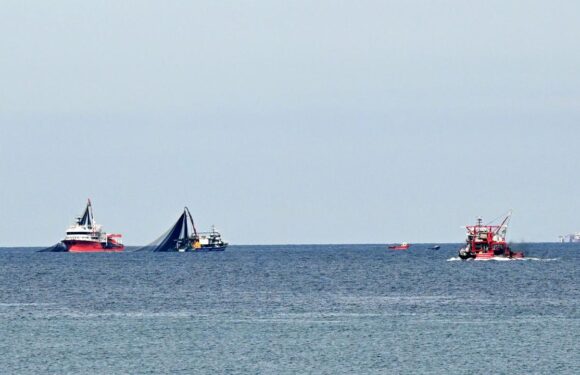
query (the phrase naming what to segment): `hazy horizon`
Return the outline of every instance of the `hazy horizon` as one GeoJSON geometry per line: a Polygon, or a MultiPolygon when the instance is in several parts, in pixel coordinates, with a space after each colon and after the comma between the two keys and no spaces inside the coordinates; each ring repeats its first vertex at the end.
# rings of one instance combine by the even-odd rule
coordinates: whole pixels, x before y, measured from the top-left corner
{"type": "Polygon", "coordinates": [[[6,53],[0,58],[2,89],[0,93],[0,246],[42,246],[57,243],[91,197],[97,222],[109,233],[123,233],[126,245],[144,245],[154,240],[173,224],[185,206],[189,207],[199,229],[206,230],[214,223],[231,244],[450,243],[464,242],[464,227],[481,215],[486,222],[514,209],[508,241],[556,242],[559,235],[580,231],[580,203],[576,197],[580,179],[577,163],[580,158],[580,51],[576,37],[580,34],[580,3],[572,1],[491,1],[487,2],[449,1],[269,2],[185,2],[125,1],[80,3],[73,1],[7,1],[0,5],[0,45],[6,53]]]}

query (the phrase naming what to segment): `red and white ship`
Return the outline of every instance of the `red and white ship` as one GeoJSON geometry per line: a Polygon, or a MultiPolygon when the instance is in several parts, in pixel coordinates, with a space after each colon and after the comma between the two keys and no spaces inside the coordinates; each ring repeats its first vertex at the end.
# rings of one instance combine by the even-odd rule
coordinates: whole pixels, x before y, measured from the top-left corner
{"type": "Polygon", "coordinates": [[[68,252],[120,252],[124,250],[124,246],[122,243],[122,234],[108,234],[102,231],[102,226],[95,222],[93,214],[92,204],[89,198],[85,211],[82,216],[76,218],[75,223],[68,228],[65,238],[62,242],[66,247],[68,252]]]}
{"type": "Polygon", "coordinates": [[[489,259],[500,258],[519,259],[524,258],[524,252],[513,252],[506,241],[506,235],[509,221],[511,217],[511,210],[500,225],[483,225],[481,217],[477,219],[477,224],[473,226],[467,226],[467,235],[466,246],[459,250],[459,257],[464,260],[469,259],[489,259]]]}

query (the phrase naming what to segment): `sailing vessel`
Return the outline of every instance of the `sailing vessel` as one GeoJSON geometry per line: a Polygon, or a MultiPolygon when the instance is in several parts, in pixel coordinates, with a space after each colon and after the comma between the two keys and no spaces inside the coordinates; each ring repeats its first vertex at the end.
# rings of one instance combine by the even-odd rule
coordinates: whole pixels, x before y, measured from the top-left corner
{"type": "Polygon", "coordinates": [[[229,244],[221,239],[221,234],[212,226],[212,231],[206,232],[198,232],[195,225],[189,209],[185,207],[183,212],[178,219],[172,228],[152,244],[144,247],[143,250],[151,250],[155,252],[186,252],[209,251],[224,251],[229,244]]]}
{"type": "Polygon", "coordinates": [[[102,230],[102,226],[96,223],[94,218],[92,204],[89,198],[83,214],[75,219],[75,223],[70,226],[66,232],[66,236],[62,242],[68,252],[119,252],[124,250],[124,246],[122,242],[122,234],[107,234],[102,230]]]}
{"type": "Polygon", "coordinates": [[[459,250],[459,257],[464,260],[469,259],[489,259],[500,258],[519,259],[524,258],[524,252],[513,252],[506,241],[506,235],[509,222],[512,214],[510,210],[500,225],[483,225],[481,217],[477,219],[477,224],[472,226],[466,226],[467,236],[466,245],[459,250]]]}

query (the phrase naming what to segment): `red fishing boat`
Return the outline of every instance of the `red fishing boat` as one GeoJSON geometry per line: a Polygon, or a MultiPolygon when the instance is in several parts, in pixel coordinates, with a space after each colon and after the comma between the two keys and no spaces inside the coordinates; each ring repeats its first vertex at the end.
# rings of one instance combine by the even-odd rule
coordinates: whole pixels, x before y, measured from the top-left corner
{"type": "Polygon", "coordinates": [[[511,217],[511,210],[503,220],[500,225],[486,225],[482,224],[482,218],[478,218],[476,225],[466,227],[467,233],[466,245],[459,250],[459,257],[464,260],[469,259],[491,259],[498,258],[519,259],[524,258],[524,252],[513,252],[506,241],[506,235],[509,221],[511,217]]]}
{"type": "Polygon", "coordinates": [[[410,246],[411,245],[406,242],[402,242],[404,243],[396,244],[388,246],[389,249],[394,250],[407,250],[410,246]]]}
{"type": "Polygon", "coordinates": [[[91,200],[89,199],[83,215],[76,218],[75,223],[70,226],[62,243],[66,246],[66,251],[73,252],[119,252],[124,250],[124,246],[122,242],[122,234],[108,234],[102,231],[102,226],[96,223],[94,219],[91,200]]]}

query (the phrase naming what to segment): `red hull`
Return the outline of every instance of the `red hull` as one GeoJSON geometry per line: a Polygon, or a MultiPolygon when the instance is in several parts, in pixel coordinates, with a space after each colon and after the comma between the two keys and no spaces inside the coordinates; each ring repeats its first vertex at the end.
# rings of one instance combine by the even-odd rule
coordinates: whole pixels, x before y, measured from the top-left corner
{"type": "Polygon", "coordinates": [[[108,245],[112,247],[105,247],[102,243],[98,242],[78,241],[70,241],[72,242],[65,241],[65,245],[66,245],[69,252],[121,252],[124,250],[124,246],[119,244],[114,245],[110,244],[108,245]]]}
{"type": "Polygon", "coordinates": [[[508,254],[496,255],[495,256],[493,252],[490,252],[486,253],[476,253],[475,255],[475,259],[494,259],[498,258],[515,259],[523,259],[525,255],[521,252],[512,253],[511,256],[508,254]]]}
{"type": "Polygon", "coordinates": [[[400,246],[389,246],[388,248],[391,250],[406,250],[411,246],[409,245],[402,245],[400,246]]]}

